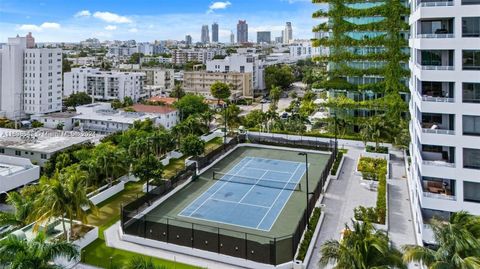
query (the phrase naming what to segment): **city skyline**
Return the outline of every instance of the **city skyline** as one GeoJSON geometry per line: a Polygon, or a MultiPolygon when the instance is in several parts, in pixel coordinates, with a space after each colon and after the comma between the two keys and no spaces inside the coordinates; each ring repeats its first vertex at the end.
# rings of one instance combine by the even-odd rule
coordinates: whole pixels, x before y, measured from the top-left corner
{"type": "Polygon", "coordinates": [[[194,42],[200,41],[200,32],[197,26],[215,22],[219,23],[219,42],[229,42],[231,30],[235,31],[238,20],[247,20],[250,34],[249,41],[256,42],[256,31],[271,31],[273,36],[278,36],[284,27],[286,21],[292,21],[295,38],[302,39],[312,39],[312,28],[315,22],[310,19],[310,14],[314,9],[308,0],[278,0],[252,1],[190,1],[189,5],[174,3],[148,3],[148,5],[139,5],[131,6],[125,1],[114,5],[106,0],[99,3],[75,3],[66,7],[57,0],[50,0],[40,3],[29,0],[21,3],[13,1],[2,1],[0,8],[0,26],[3,30],[0,34],[0,43],[6,42],[8,37],[25,34],[32,31],[37,38],[38,42],[78,42],[87,38],[95,37],[101,40],[126,40],[133,39],[140,41],[167,40],[183,40],[186,35],[191,35],[194,42]],[[255,13],[249,12],[256,9],[255,13]]]}

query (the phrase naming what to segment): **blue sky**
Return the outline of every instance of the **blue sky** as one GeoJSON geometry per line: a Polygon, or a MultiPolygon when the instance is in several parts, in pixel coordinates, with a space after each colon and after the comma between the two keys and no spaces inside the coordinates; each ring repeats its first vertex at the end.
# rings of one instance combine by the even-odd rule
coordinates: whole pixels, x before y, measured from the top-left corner
{"type": "Polygon", "coordinates": [[[196,0],[49,0],[0,0],[0,42],[5,42],[7,38],[18,34],[23,35],[31,31],[38,42],[57,41],[73,42],[83,40],[90,37],[96,37],[102,40],[120,40],[135,39],[139,41],[147,41],[171,39],[183,40],[186,34],[191,34],[195,42],[200,38],[201,25],[218,22],[220,29],[220,41],[229,41],[230,30],[236,32],[236,24],[239,19],[246,19],[249,25],[249,40],[256,41],[256,31],[265,30],[272,31],[272,37],[279,36],[287,20],[293,23],[294,38],[312,38],[311,28],[319,21],[312,20],[311,15],[320,6],[312,4],[310,0],[238,0],[218,1],[196,0]]]}

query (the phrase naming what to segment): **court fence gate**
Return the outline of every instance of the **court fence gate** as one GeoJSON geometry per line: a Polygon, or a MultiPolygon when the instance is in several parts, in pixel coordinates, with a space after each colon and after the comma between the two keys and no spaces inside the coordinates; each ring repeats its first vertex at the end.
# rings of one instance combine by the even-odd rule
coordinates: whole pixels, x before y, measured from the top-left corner
{"type": "MultiPolygon", "coordinates": [[[[337,143],[327,143],[327,146],[323,145],[332,152],[321,174],[317,185],[308,199],[308,212],[306,208],[298,223],[294,233],[279,237],[268,237],[211,226],[157,216],[151,213],[143,214],[142,212],[155,201],[161,198],[191,176],[195,176],[195,163],[189,166],[163,185],[157,187],[150,192],[126,205],[121,207],[121,226],[124,234],[135,236],[221,254],[267,264],[277,265],[294,260],[303,234],[307,226],[306,220],[310,217],[320,196],[337,154],[337,143]]],[[[238,144],[246,141],[244,135],[234,137],[230,142],[213,151],[205,156],[197,159],[199,169],[206,166],[221,155],[238,144]]],[[[278,145],[286,142],[268,140],[267,143],[278,145]]],[[[301,144],[296,144],[297,148],[301,144]]]]}

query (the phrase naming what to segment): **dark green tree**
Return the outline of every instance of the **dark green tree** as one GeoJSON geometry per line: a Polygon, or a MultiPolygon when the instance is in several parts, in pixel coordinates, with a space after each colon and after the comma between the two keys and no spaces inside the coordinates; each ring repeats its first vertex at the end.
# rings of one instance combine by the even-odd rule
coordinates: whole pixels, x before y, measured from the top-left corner
{"type": "Polygon", "coordinates": [[[181,116],[181,120],[187,119],[190,115],[199,114],[204,112],[208,110],[208,105],[204,102],[204,98],[202,96],[190,94],[188,94],[178,100],[178,101],[174,103],[174,105],[179,111],[181,116]]]}
{"type": "Polygon", "coordinates": [[[266,88],[269,89],[271,88],[275,85],[280,87],[284,90],[288,88],[290,84],[294,82],[294,78],[293,71],[291,67],[287,65],[272,65],[265,68],[265,80],[266,88]]]}
{"type": "Polygon", "coordinates": [[[218,104],[220,104],[220,100],[224,100],[230,97],[231,93],[229,85],[225,83],[219,81],[215,81],[217,82],[213,83],[210,90],[213,97],[214,97],[218,100],[218,104]]]}
{"type": "Polygon", "coordinates": [[[195,157],[200,155],[203,154],[205,147],[205,142],[198,137],[198,136],[191,134],[183,138],[180,143],[180,151],[185,155],[189,156],[193,156],[195,157]]]}
{"type": "Polygon", "coordinates": [[[68,107],[74,107],[91,103],[92,102],[92,98],[87,93],[83,92],[77,92],[79,93],[74,93],[72,94],[63,101],[64,105],[68,107]]]}

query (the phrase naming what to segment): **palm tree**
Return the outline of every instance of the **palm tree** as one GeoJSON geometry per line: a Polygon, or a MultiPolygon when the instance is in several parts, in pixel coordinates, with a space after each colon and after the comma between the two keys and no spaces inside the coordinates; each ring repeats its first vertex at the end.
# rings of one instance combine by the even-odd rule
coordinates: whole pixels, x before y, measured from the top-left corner
{"type": "Polygon", "coordinates": [[[215,114],[215,112],[213,110],[209,109],[207,111],[203,112],[200,116],[204,122],[204,123],[207,127],[209,131],[210,129],[210,124],[214,118],[215,114]]]}
{"type": "Polygon", "coordinates": [[[33,200],[31,196],[25,196],[17,192],[9,192],[7,196],[6,202],[13,207],[13,212],[0,212],[0,226],[11,225],[17,227],[22,227],[28,224],[31,219],[31,212],[33,209],[33,200]]]}
{"type": "Polygon", "coordinates": [[[40,232],[35,238],[29,241],[19,238],[14,235],[9,235],[7,238],[0,241],[0,264],[6,268],[27,269],[35,268],[42,269],[58,268],[58,266],[51,263],[57,258],[66,257],[69,261],[78,258],[79,253],[76,247],[72,244],[64,241],[52,242],[46,242],[44,234],[40,232]]]}
{"type": "Polygon", "coordinates": [[[404,246],[404,254],[403,258],[405,262],[410,262],[414,261],[422,263],[430,269],[442,268],[447,269],[473,269],[480,268],[480,217],[475,217],[465,212],[458,212],[452,214],[449,222],[443,222],[434,218],[430,223],[437,246],[434,250],[423,246],[411,245],[404,246]]]}
{"type": "Polygon", "coordinates": [[[339,269],[358,269],[381,268],[406,268],[402,260],[402,256],[400,252],[389,244],[389,239],[386,233],[375,229],[372,224],[366,222],[362,223],[358,222],[353,222],[353,230],[346,225],[343,238],[340,242],[336,240],[329,240],[321,246],[321,255],[320,264],[325,265],[333,261],[336,264],[334,268],[339,269]]]}
{"type": "Polygon", "coordinates": [[[270,97],[272,101],[273,104],[277,105],[280,98],[281,94],[282,91],[280,87],[276,86],[272,86],[272,88],[270,90],[270,97]]]}

